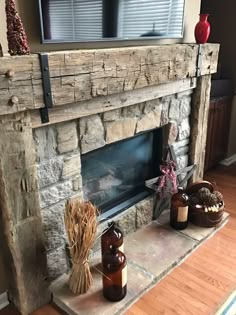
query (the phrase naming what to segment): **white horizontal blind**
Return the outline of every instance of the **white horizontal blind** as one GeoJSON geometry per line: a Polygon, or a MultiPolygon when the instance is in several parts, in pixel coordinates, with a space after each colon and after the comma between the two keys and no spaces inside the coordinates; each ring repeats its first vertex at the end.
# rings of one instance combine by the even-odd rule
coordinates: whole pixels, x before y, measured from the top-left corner
{"type": "Polygon", "coordinates": [[[56,40],[75,41],[79,40],[98,39],[102,39],[102,0],[49,0],[49,12],[50,20],[51,38],[56,40]]]}
{"type": "MultiPolygon", "coordinates": [[[[148,32],[152,31],[154,23],[156,31],[162,36],[173,37],[182,37],[184,0],[119,0],[118,36],[128,38],[136,38],[148,32]]],[[[75,41],[97,39],[101,39],[103,34],[103,15],[102,11],[103,7],[103,0],[49,0],[49,9],[51,38],[55,40],[68,41],[75,41]]]]}
{"type": "Polygon", "coordinates": [[[170,12],[168,30],[168,35],[170,35],[174,37],[178,37],[178,36],[182,35],[183,29],[184,10],[184,0],[172,0],[171,10],[170,12]]]}
{"type": "Polygon", "coordinates": [[[103,0],[74,0],[74,16],[75,38],[76,40],[97,39],[102,39],[102,20],[103,0]]]}
{"type": "Polygon", "coordinates": [[[184,10],[184,0],[120,0],[119,25],[119,37],[136,38],[149,32],[153,30],[153,24],[155,27],[155,31],[159,33],[161,36],[176,37],[181,37],[182,33],[184,10]]]}
{"type": "Polygon", "coordinates": [[[73,21],[72,17],[73,7],[73,0],[49,0],[49,8],[50,24],[50,28],[51,38],[57,40],[70,40],[70,41],[74,39],[73,28],[73,21]]]}

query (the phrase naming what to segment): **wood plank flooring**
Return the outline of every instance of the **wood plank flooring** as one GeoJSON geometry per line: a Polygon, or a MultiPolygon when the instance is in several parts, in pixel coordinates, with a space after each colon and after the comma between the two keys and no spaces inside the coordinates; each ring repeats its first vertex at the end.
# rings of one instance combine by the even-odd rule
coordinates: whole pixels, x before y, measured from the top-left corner
{"type": "MultiPolygon", "coordinates": [[[[226,205],[226,209],[230,214],[230,219],[226,226],[206,242],[189,257],[178,267],[174,270],[126,311],[125,315],[175,315],[213,315],[218,308],[236,287],[236,164],[229,167],[221,167],[207,173],[205,178],[217,184],[218,189],[223,193],[226,205]]],[[[52,305],[48,305],[38,311],[33,313],[33,315],[60,315],[64,313],[57,311],[52,305]]],[[[0,311],[0,315],[16,315],[17,313],[9,307],[4,310],[0,311]]]]}
{"type": "Polygon", "coordinates": [[[226,226],[218,232],[187,259],[177,268],[173,271],[151,290],[147,293],[128,310],[124,315],[157,315],[161,314],[200,315],[207,315],[214,314],[217,309],[236,287],[236,165],[228,167],[220,167],[216,170],[208,172],[205,177],[212,182],[217,184],[218,189],[223,193],[226,205],[226,209],[230,214],[230,219],[226,226]]]}

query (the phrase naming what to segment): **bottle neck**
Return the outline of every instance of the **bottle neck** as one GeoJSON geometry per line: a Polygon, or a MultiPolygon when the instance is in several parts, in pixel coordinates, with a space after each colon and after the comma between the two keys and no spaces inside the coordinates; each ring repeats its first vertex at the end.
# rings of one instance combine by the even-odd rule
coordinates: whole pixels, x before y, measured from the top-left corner
{"type": "Polygon", "coordinates": [[[178,187],[178,193],[184,193],[184,191],[183,187],[178,187]]]}
{"type": "Polygon", "coordinates": [[[209,19],[208,18],[209,14],[200,14],[200,21],[205,22],[209,19]]]}
{"type": "Polygon", "coordinates": [[[111,222],[109,222],[108,225],[108,229],[112,230],[115,229],[116,225],[117,224],[113,221],[111,222]]]}
{"type": "Polygon", "coordinates": [[[114,236],[118,239],[119,239],[123,238],[123,234],[121,230],[117,224],[115,224],[117,223],[113,221],[108,223],[108,228],[105,230],[110,234],[116,235],[114,236]]]}
{"type": "Polygon", "coordinates": [[[178,194],[181,195],[182,198],[187,202],[188,201],[188,197],[186,193],[185,192],[183,187],[178,187],[178,194]]]}

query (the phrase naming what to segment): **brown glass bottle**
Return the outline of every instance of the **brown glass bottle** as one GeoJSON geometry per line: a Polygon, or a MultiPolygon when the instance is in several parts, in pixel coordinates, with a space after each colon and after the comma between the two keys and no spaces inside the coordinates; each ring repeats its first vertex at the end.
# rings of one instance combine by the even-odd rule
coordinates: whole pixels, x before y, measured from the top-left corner
{"type": "Polygon", "coordinates": [[[188,197],[184,192],[182,187],[179,187],[177,193],[173,195],[171,199],[170,218],[170,224],[174,229],[179,230],[184,229],[187,227],[188,223],[188,197]]]}
{"type": "Polygon", "coordinates": [[[110,248],[110,246],[117,248],[121,251],[123,252],[124,251],[123,244],[123,233],[121,230],[114,221],[108,223],[108,228],[103,231],[101,239],[101,243],[102,257],[110,248]]]}
{"type": "Polygon", "coordinates": [[[124,254],[115,247],[111,247],[103,256],[103,293],[104,297],[110,301],[119,301],[123,299],[126,295],[127,291],[127,267],[126,258],[124,254]]]}

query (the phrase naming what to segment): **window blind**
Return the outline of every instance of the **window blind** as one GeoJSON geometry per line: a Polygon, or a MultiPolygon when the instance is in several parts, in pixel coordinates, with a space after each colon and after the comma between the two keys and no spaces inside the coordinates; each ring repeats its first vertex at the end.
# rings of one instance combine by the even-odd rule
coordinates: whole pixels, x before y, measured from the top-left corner
{"type": "MultiPolygon", "coordinates": [[[[157,36],[176,37],[181,37],[183,29],[184,0],[119,0],[118,5],[118,20],[113,23],[118,23],[117,32],[117,36],[123,38],[135,38],[146,35],[153,30],[157,36]]],[[[103,12],[104,0],[48,0],[49,20],[48,24],[50,29],[50,36],[53,40],[64,41],[97,40],[103,38],[103,12]]]]}
{"type": "Polygon", "coordinates": [[[91,39],[98,39],[102,38],[102,0],[49,0],[49,12],[50,20],[51,38],[58,40],[71,41],[75,41],[91,39]]]}
{"type": "Polygon", "coordinates": [[[56,40],[74,40],[73,23],[72,15],[73,9],[73,1],[71,0],[50,0],[49,3],[49,11],[50,21],[49,19],[51,38],[52,38],[56,40]]]}
{"type": "Polygon", "coordinates": [[[74,0],[74,19],[75,37],[76,41],[80,39],[85,40],[89,38],[98,39],[102,39],[102,13],[103,7],[102,0],[74,0]]]}
{"type": "Polygon", "coordinates": [[[121,0],[120,4],[119,15],[119,37],[136,38],[140,36],[147,36],[149,32],[154,31],[158,35],[162,36],[175,37],[181,37],[182,35],[183,22],[184,8],[184,0],[121,0]]]}

